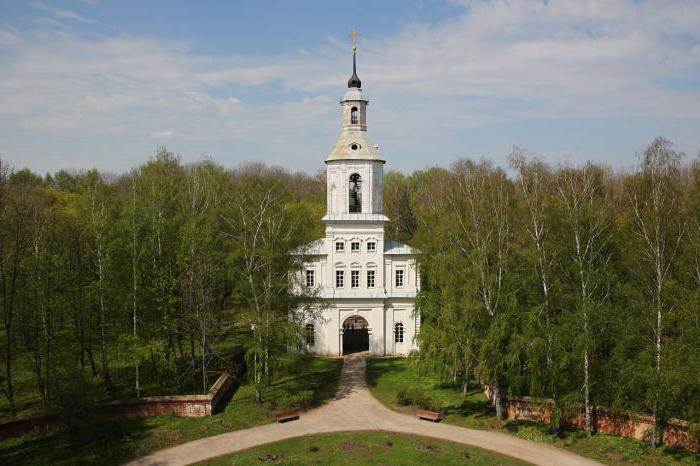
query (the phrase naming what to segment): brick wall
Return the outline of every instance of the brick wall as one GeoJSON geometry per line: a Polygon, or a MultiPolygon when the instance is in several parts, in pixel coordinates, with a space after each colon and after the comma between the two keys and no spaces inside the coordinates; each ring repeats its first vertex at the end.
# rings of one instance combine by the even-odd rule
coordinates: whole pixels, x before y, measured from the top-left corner
{"type": "MultiPolygon", "coordinates": [[[[633,438],[640,440],[650,440],[654,420],[649,416],[639,415],[628,415],[616,413],[597,407],[594,411],[594,423],[596,432],[600,432],[612,435],[633,438]]],[[[506,401],[508,417],[512,419],[520,419],[546,423],[550,423],[553,404],[553,400],[543,400],[527,397],[516,397],[506,401]]],[[[663,443],[669,446],[681,448],[700,454],[700,440],[694,436],[691,431],[691,424],[685,421],[671,418],[667,423],[663,436],[663,443]]],[[[585,414],[582,408],[572,416],[563,420],[565,425],[581,428],[585,427],[585,414]]]]}
{"type": "MultiPolygon", "coordinates": [[[[221,408],[223,403],[229,399],[232,394],[236,378],[225,372],[214,382],[207,395],[154,396],[137,399],[120,400],[96,407],[90,413],[90,417],[113,419],[129,417],[141,417],[163,415],[173,415],[181,417],[202,417],[211,415],[221,408]]],[[[19,436],[31,432],[41,432],[70,425],[69,420],[56,416],[43,416],[45,417],[17,418],[0,421],[0,439],[19,436]]]]}

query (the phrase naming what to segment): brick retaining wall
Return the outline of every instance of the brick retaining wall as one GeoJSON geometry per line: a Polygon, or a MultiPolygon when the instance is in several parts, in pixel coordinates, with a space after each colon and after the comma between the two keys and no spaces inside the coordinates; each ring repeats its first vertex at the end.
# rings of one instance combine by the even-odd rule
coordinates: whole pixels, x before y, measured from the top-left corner
{"type": "MultiPolygon", "coordinates": [[[[602,408],[595,408],[593,417],[596,432],[648,441],[651,435],[653,426],[653,418],[649,416],[618,414],[602,408]]],[[[527,420],[545,423],[551,423],[551,415],[554,404],[552,400],[545,400],[528,397],[515,397],[506,401],[507,412],[508,418],[527,420]]],[[[676,419],[671,419],[667,421],[663,436],[663,443],[668,446],[682,448],[695,453],[700,453],[700,440],[691,431],[691,423],[676,419]]],[[[563,424],[583,429],[585,425],[585,414],[583,408],[571,416],[562,420],[563,424]]],[[[486,393],[490,400],[488,389],[486,393]]]]}
{"type": "MultiPolygon", "coordinates": [[[[132,417],[141,417],[163,415],[173,415],[181,417],[202,417],[211,415],[219,410],[223,402],[227,400],[231,394],[236,379],[225,371],[214,383],[206,395],[157,396],[114,401],[107,404],[95,407],[90,413],[91,417],[114,419],[132,417]]],[[[44,417],[17,418],[0,421],[0,439],[19,436],[31,432],[41,432],[69,425],[69,420],[58,416],[42,416],[44,417]]]]}

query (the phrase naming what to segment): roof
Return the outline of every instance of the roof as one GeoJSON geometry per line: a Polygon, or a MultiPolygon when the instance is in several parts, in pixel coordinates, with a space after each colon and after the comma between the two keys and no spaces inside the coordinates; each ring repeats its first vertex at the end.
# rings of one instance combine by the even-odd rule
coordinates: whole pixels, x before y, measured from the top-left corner
{"type": "Polygon", "coordinates": [[[385,162],[378,153],[378,150],[368,137],[367,132],[360,129],[351,129],[347,128],[342,130],[338,140],[325,162],[337,160],[371,160],[385,162]]]}
{"type": "Polygon", "coordinates": [[[362,89],[356,88],[349,88],[345,93],[340,102],[349,101],[360,101],[369,102],[368,97],[363,93],[362,89]]]}
{"type": "Polygon", "coordinates": [[[384,254],[393,254],[414,255],[418,254],[418,251],[411,247],[403,243],[389,239],[385,239],[384,244],[384,254]]]}
{"type": "Polygon", "coordinates": [[[291,254],[302,255],[327,255],[328,253],[325,246],[325,242],[323,238],[322,238],[306,245],[298,248],[291,254]]]}

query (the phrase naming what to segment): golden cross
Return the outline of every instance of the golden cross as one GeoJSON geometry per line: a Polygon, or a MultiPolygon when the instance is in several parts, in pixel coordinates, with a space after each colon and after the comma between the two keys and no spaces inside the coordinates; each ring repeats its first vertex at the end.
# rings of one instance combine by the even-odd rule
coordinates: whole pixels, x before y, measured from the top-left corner
{"type": "Polygon", "coordinates": [[[350,32],[349,36],[352,38],[353,44],[353,52],[355,52],[357,48],[356,46],[357,38],[360,34],[361,35],[356,29],[354,29],[350,32]]]}

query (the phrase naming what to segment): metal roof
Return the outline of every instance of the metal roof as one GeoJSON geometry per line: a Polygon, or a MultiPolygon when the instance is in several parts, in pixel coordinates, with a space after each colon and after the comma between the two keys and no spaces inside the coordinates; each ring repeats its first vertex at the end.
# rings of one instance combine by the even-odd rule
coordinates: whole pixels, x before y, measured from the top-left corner
{"type": "Polygon", "coordinates": [[[385,239],[384,244],[384,254],[393,254],[416,255],[417,251],[413,248],[403,243],[389,239],[385,239]]]}

